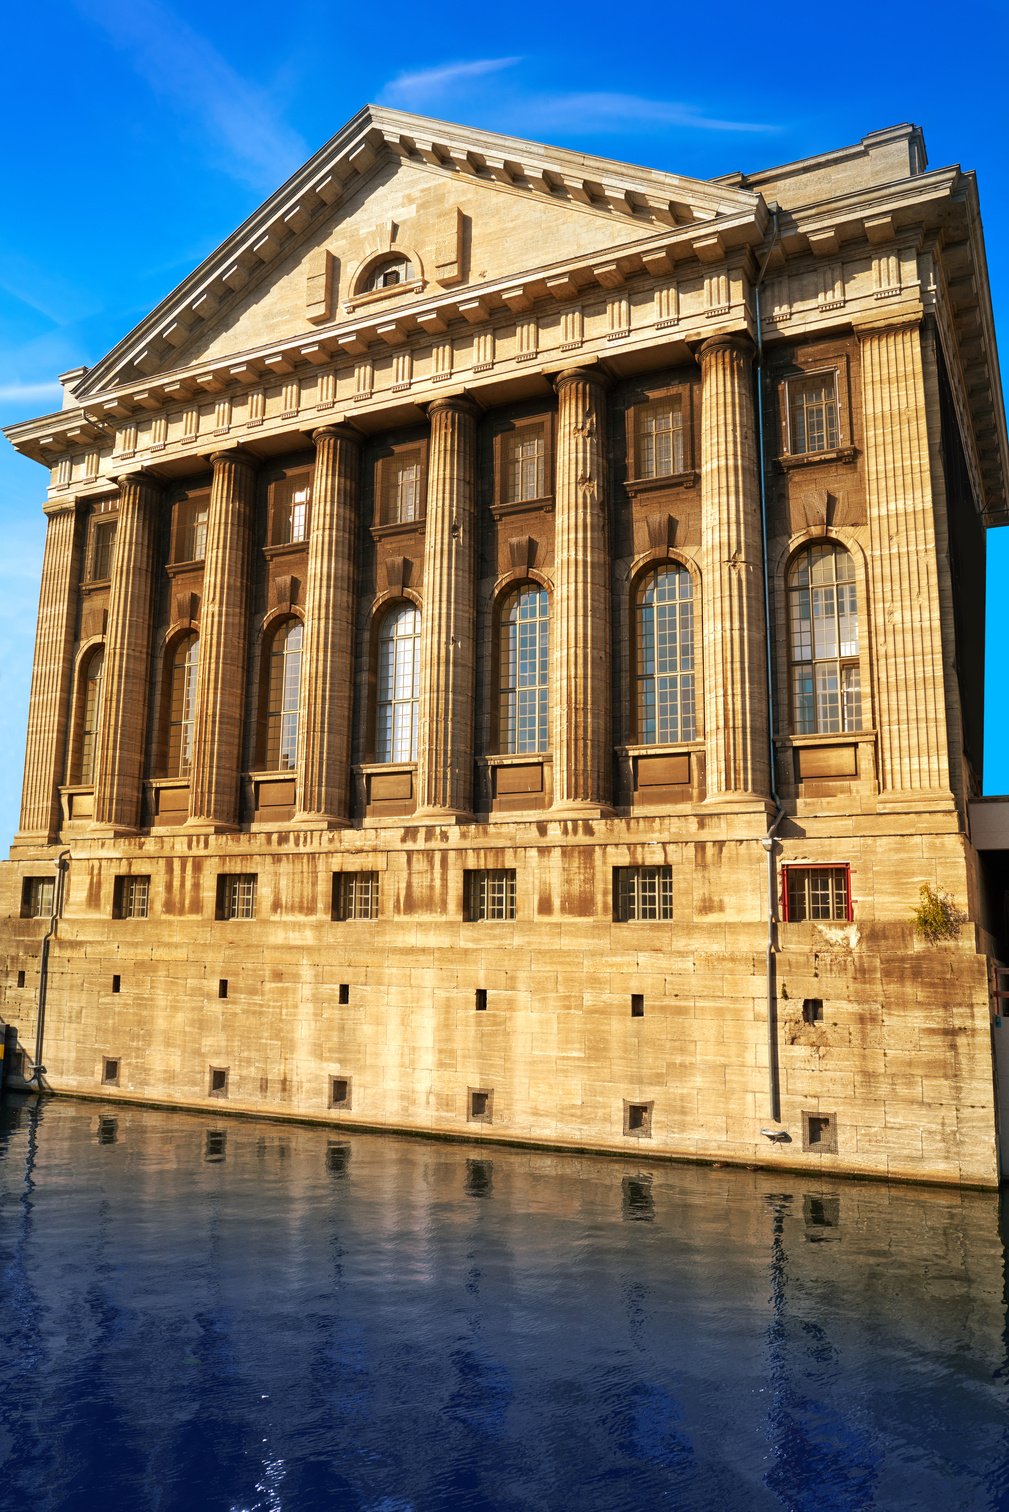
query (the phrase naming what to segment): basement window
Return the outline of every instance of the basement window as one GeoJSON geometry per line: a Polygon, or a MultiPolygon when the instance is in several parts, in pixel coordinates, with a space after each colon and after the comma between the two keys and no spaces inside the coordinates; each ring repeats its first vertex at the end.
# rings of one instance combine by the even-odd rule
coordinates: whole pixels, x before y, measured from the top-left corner
{"type": "Polygon", "coordinates": [[[465,871],[465,919],[470,922],[515,920],[516,914],[516,873],[514,869],[483,869],[465,871]]]}
{"type": "Polygon", "coordinates": [[[228,1094],[229,1068],[211,1067],[209,1074],[209,1096],[226,1097],[228,1094]]]}
{"type": "Polygon", "coordinates": [[[53,913],[54,890],[54,878],[50,876],[40,877],[24,877],[22,888],[21,918],[49,918],[53,913]]]}
{"type": "Polygon", "coordinates": [[[640,1138],[650,1138],[652,1133],[652,1114],[654,1105],[652,1101],[640,1103],[624,1101],[624,1122],[623,1131],[626,1136],[640,1138]]]}
{"type": "Polygon", "coordinates": [[[805,1023],[811,1025],[821,1022],[823,1018],[823,1000],[814,998],[808,998],[803,1000],[802,1016],[805,1023]]]}
{"type": "Polygon", "coordinates": [[[352,1080],[348,1077],[334,1077],[330,1077],[330,1090],[328,1106],[332,1109],[351,1110],[352,1106],[352,1080]]]}
{"type": "Polygon", "coordinates": [[[378,900],[379,878],[378,873],[373,871],[334,873],[333,881],[332,918],[337,921],[368,920],[378,918],[378,900]]]}
{"type": "Polygon", "coordinates": [[[846,864],[837,866],[802,866],[788,865],[783,868],[782,913],[784,922],[824,921],[835,922],[847,922],[853,919],[850,883],[850,867],[846,864]]]}
{"type": "Polygon", "coordinates": [[[836,1115],[807,1112],[802,1112],[803,1151],[818,1154],[837,1154],[837,1134],[836,1115]]]}
{"type": "Polygon", "coordinates": [[[115,878],[114,891],[113,916],[118,919],[146,919],[149,913],[150,887],[150,877],[138,875],[123,875],[115,878]]]}
{"type": "Polygon", "coordinates": [[[256,874],[220,874],[218,878],[217,893],[217,918],[221,920],[249,920],[255,917],[256,888],[257,880],[256,874]]]}
{"type": "Polygon", "coordinates": [[[474,1089],[470,1088],[468,1092],[468,1121],[491,1123],[493,1112],[493,1089],[474,1089]]]}
{"type": "Polygon", "coordinates": [[[667,921],[672,919],[672,874],[670,866],[630,866],[613,868],[613,919],[618,922],[639,921],[667,921]]]}
{"type": "Polygon", "coordinates": [[[107,1058],[103,1058],[102,1084],[107,1085],[118,1085],[120,1076],[120,1060],[117,1058],[107,1058]]]}

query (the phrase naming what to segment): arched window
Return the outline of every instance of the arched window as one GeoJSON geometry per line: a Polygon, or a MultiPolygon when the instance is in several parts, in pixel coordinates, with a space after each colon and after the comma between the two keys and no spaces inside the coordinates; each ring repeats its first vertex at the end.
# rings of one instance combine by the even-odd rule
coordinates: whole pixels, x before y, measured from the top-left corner
{"type": "Polygon", "coordinates": [[[548,716],[549,648],[549,598],[546,590],[534,584],[525,584],[509,595],[502,607],[500,626],[499,723],[500,749],[505,753],[544,752],[549,746],[548,716]]]}
{"type": "Polygon", "coordinates": [[[637,739],[645,745],[692,741],[696,735],[693,581],[688,569],[669,562],[647,573],[638,585],[635,606],[636,621],[637,739]]]}
{"type": "Polygon", "coordinates": [[[831,733],[861,729],[861,705],[857,597],[853,559],[846,550],[831,543],[820,543],[804,547],[792,562],[788,583],[792,702],[795,734],[831,733]]]}
{"type": "Polygon", "coordinates": [[[397,255],[383,259],[375,265],[367,276],[365,287],[367,292],[371,292],[390,288],[413,280],[415,275],[412,263],[405,257],[397,255]]]}
{"type": "Polygon", "coordinates": [[[420,613],[411,603],[400,603],[389,609],[382,620],[378,645],[378,677],[375,757],[378,762],[407,762],[416,761],[419,688],[420,638],[420,613]]]}
{"type": "Polygon", "coordinates": [[[169,674],[167,732],[166,750],[167,754],[165,775],[169,777],[184,777],[189,775],[191,764],[198,678],[198,635],[189,633],[176,642],[171,655],[169,674]]]}
{"type": "Polygon", "coordinates": [[[270,770],[290,769],[296,765],[297,752],[303,633],[302,624],[294,619],[281,624],[271,637],[266,708],[264,765],[270,770]]]}
{"type": "Polygon", "coordinates": [[[80,673],[78,755],[72,780],[82,785],[93,785],[95,774],[95,754],[104,661],[104,647],[99,646],[90,653],[80,673]]]}

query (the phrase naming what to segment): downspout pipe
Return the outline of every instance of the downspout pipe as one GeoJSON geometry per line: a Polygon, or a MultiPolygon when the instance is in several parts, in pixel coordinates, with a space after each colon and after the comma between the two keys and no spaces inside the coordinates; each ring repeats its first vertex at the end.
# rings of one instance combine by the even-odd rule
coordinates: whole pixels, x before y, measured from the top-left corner
{"type": "Polygon", "coordinates": [[[766,958],[768,1082],[768,1111],[771,1122],[780,1123],[780,1085],[778,1057],[776,968],[778,907],[777,893],[776,836],[785,815],[777,788],[775,701],[768,526],[764,408],[764,348],[761,309],[761,291],[771,256],[779,237],[779,206],[771,202],[772,236],[754,284],[754,301],[756,332],[756,401],[765,627],[765,670],[768,707],[769,779],[774,812],[762,843],[767,858],[767,929],[766,958]]]}
{"type": "Polygon", "coordinates": [[[71,853],[69,849],[63,849],[55,859],[56,873],[52,911],[47,932],[43,939],[40,954],[35,1053],[30,1076],[25,1079],[29,1085],[34,1084],[40,1091],[46,1070],[42,1060],[43,1055],[49,958],[51,943],[56,934],[58,923],[62,915],[66,877],[68,873],[71,853]]]}

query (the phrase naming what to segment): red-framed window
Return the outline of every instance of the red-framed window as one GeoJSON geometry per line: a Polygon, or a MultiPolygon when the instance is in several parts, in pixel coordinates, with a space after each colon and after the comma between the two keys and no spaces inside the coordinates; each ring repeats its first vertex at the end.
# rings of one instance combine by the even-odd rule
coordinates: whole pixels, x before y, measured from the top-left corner
{"type": "Polygon", "coordinates": [[[853,919],[851,888],[850,867],[847,863],[842,865],[816,866],[787,865],[782,868],[782,918],[784,922],[847,922],[853,919]]]}

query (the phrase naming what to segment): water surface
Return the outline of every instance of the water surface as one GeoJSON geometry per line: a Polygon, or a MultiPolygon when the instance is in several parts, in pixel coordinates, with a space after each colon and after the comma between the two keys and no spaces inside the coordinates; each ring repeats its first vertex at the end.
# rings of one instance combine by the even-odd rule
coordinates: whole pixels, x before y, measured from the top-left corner
{"type": "Polygon", "coordinates": [[[0,1508],[213,1512],[416,1512],[727,1509],[1009,1508],[1009,1380],[1004,1252],[996,1196],[751,1172],[517,1151],[60,1100],[4,1107],[0,1116],[0,1508]]]}

